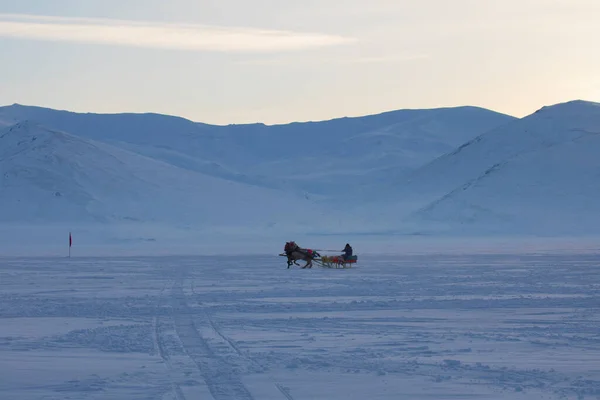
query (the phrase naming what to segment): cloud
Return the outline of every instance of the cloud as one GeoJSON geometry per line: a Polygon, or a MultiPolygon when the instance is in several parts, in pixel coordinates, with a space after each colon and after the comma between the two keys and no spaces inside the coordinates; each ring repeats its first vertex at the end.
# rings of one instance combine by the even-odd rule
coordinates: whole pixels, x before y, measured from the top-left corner
{"type": "Polygon", "coordinates": [[[365,57],[361,57],[351,60],[351,62],[356,63],[388,63],[405,62],[431,58],[428,54],[411,54],[409,55],[399,55],[383,56],[365,57]]]}
{"type": "Polygon", "coordinates": [[[14,14],[0,14],[0,37],[101,44],[194,51],[237,52],[248,53],[294,51],[353,43],[356,39],[333,35],[233,27],[223,27],[189,24],[172,24],[123,20],[55,17],[14,14]]]}
{"type": "Polygon", "coordinates": [[[288,57],[266,58],[245,60],[238,62],[238,64],[245,65],[301,65],[313,64],[317,65],[332,64],[383,64],[402,63],[432,58],[427,54],[407,54],[405,55],[364,56],[350,57],[322,57],[308,58],[288,57]]]}

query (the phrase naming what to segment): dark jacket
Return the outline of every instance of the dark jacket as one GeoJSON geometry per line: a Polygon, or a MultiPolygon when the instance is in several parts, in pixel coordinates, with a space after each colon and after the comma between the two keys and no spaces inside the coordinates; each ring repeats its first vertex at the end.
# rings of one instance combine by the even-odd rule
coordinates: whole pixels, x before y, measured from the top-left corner
{"type": "Polygon", "coordinates": [[[353,250],[351,246],[347,245],[346,245],[343,251],[344,253],[345,258],[348,258],[352,256],[353,254],[353,250]]]}

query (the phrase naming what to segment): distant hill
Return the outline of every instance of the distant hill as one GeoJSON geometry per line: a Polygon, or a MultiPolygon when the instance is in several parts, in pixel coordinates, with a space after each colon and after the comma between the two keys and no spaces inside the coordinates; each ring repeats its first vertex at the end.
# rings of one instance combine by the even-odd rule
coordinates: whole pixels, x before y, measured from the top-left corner
{"type": "Polygon", "coordinates": [[[300,225],[319,213],[309,200],[279,191],[228,181],[188,170],[107,144],[45,127],[33,122],[24,121],[0,131],[0,222],[29,224],[64,223],[116,224],[137,222],[165,224],[175,226],[192,226],[198,229],[268,229],[285,223],[292,209],[300,225]]]}
{"type": "MultiPolygon", "coordinates": [[[[26,226],[36,226],[46,242],[58,231],[73,226],[115,227],[109,235],[116,241],[133,235],[140,241],[146,236],[182,239],[216,245],[238,234],[261,244],[260,235],[293,240],[302,234],[340,235],[342,242],[350,235],[462,235],[466,236],[503,235],[594,235],[600,232],[600,104],[576,101],[545,107],[521,120],[476,107],[463,107],[426,110],[400,110],[371,116],[269,126],[264,124],[213,126],[161,114],[85,114],[16,105],[0,108],[0,221],[4,228],[3,243],[10,243],[13,227],[21,227],[21,238],[30,237],[26,226]]],[[[89,228],[88,234],[104,235],[98,228],[89,228]]]]}
{"type": "Polygon", "coordinates": [[[414,171],[409,178],[396,183],[402,190],[397,199],[418,208],[402,221],[407,224],[450,233],[492,233],[556,235],[600,234],[600,104],[582,101],[573,101],[543,108],[521,120],[514,121],[477,137],[453,151],[414,171]]]}
{"type": "Polygon", "coordinates": [[[269,188],[278,188],[293,192],[327,196],[335,201],[352,199],[353,194],[358,195],[362,186],[387,185],[390,180],[425,164],[484,132],[515,120],[515,118],[477,107],[464,107],[423,110],[398,110],[370,116],[271,126],[260,124],[217,126],[193,122],[182,118],[155,114],[102,114],[76,113],[29,106],[14,105],[0,108],[0,121],[35,121],[47,127],[108,144],[163,161],[178,167],[224,179],[269,188]]]}

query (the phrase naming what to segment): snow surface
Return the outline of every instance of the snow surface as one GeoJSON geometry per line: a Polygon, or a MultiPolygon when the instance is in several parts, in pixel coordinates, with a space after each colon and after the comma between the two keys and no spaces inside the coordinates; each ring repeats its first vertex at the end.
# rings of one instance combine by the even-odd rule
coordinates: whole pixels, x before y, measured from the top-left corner
{"type": "Polygon", "coordinates": [[[572,102],[545,108],[522,120],[475,108],[407,110],[366,117],[281,126],[249,125],[217,127],[157,114],[80,114],[23,106],[0,107],[0,398],[15,399],[416,399],[600,399],[600,354],[598,305],[600,300],[597,245],[600,240],[599,165],[600,105],[587,102],[572,102]],[[337,249],[350,240],[360,260],[355,269],[285,269],[285,260],[277,255],[289,239],[310,248],[337,249]],[[73,233],[72,258],[66,258],[69,231],[73,233]]]}
{"type": "Polygon", "coordinates": [[[464,254],[359,256],[359,265],[351,270],[286,268],[281,256],[216,257],[0,258],[0,397],[8,399],[282,399],[374,399],[594,399],[600,397],[600,319],[596,310],[600,301],[599,254],[533,254],[529,252],[473,255],[464,254]]]}

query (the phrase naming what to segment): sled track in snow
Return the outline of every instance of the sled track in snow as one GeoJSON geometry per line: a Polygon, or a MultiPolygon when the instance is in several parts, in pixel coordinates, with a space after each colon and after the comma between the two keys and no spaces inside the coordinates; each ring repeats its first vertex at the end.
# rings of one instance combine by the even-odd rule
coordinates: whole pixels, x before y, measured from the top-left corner
{"type": "Polygon", "coordinates": [[[200,334],[194,322],[193,315],[187,303],[183,289],[183,282],[180,278],[175,284],[172,289],[173,314],[175,329],[185,351],[196,365],[203,377],[212,395],[215,400],[254,400],[252,395],[241,381],[239,376],[228,363],[218,355],[214,353],[206,341],[200,334]]]}

